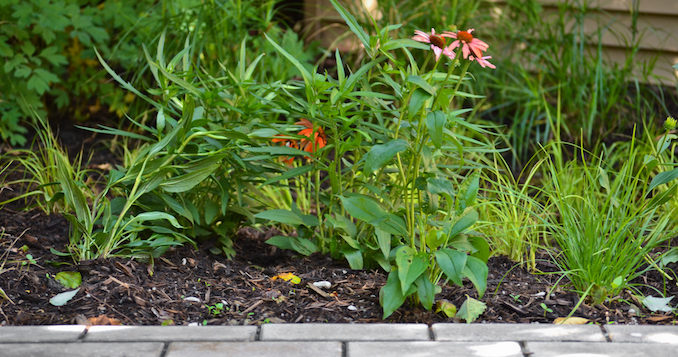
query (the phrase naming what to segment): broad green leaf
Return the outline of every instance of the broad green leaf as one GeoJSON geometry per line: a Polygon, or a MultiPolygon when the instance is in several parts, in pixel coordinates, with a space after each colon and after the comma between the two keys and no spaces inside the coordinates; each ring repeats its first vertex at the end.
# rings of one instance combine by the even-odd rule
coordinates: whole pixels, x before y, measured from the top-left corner
{"type": "Polygon", "coordinates": [[[417,289],[419,300],[422,305],[425,309],[431,311],[435,295],[435,285],[430,281],[426,275],[421,275],[415,282],[417,289]]]}
{"type": "Polygon", "coordinates": [[[383,216],[369,222],[372,225],[376,228],[398,236],[407,236],[407,229],[405,225],[405,221],[400,217],[390,213],[385,213],[383,216]]]}
{"type": "Polygon", "coordinates": [[[450,180],[448,179],[435,178],[431,178],[427,180],[427,191],[433,194],[444,195],[450,198],[454,197],[454,189],[450,180]]]}
{"type": "Polygon", "coordinates": [[[178,193],[185,192],[191,189],[200,183],[208,177],[220,166],[220,162],[219,158],[214,158],[216,159],[206,161],[197,166],[191,167],[189,172],[169,179],[161,183],[160,182],[160,187],[167,192],[178,193]]]}
{"type": "Polygon", "coordinates": [[[477,222],[478,218],[478,214],[475,210],[471,210],[465,215],[459,219],[449,231],[449,237],[452,239],[457,235],[463,232],[477,222]]]}
{"type": "Polygon", "coordinates": [[[385,215],[385,213],[378,203],[369,197],[361,195],[355,195],[350,197],[340,197],[343,205],[346,210],[352,217],[369,223],[385,215]]]}
{"type": "Polygon", "coordinates": [[[383,144],[374,145],[367,154],[366,156],[364,168],[366,173],[372,173],[386,164],[398,153],[406,150],[408,146],[407,141],[400,139],[395,139],[383,144]]]}
{"type": "Polygon", "coordinates": [[[412,75],[411,75],[407,77],[407,81],[416,85],[420,88],[422,89],[432,96],[436,95],[436,89],[433,87],[422,78],[418,76],[412,75]]]}
{"type": "Polygon", "coordinates": [[[69,271],[63,271],[65,272],[60,272],[55,275],[55,280],[61,283],[65,287],[70,289],[74,289],[80,286],[82,282],[82,277],[79,272],[69,271]]]}
{"type": "Polygon", "coordinates": [[[457,313],[457,309],[455,305],[449,301],[445,299],[442,299],[436,302],[436,308],[435,312],[438,313],[438,312],[442,312],[449,318],[454,318],[457,313]]]}
{"type": "Polygon", "coordinates": [[[677,168],[670,171],[661,172],[652,179],[648,188],[648,192],[651,191],[658,186],[669,182],[677,178],[678,178],[678,168],[677,168]]]}
{"type": "Polygon", "coordinates": [[[79,292],[80,288],[77,288],[77,289],[69,291],[64,292],[56,295],[49,300],[50,304],[54,305],[55,306],[63,306],[69,301],[79,292]]]}
{"type": "Polygon", "coordinates": [[[486,304],[482,302],[472,298],[467,295],[467,299],[462,305],[456,315],[456,317],[465,320],[468,324],[474,321],[483,314],[486,309],[486,304]]]}
{"type": "Polygon", "coordinates": [[[472,236],[467,238],[471,245],[475,248],[475,252],[472,253],[471,256],[475,257],[486,263],[490,256],[490,247],[487,241],[482,237],[472,236]]]}
{"type": "Polygon", "coordinates": [[[290,237],[290,242],[293,250],[305,256],[308,256],[319,251],[319,249],[315,243],[310,240],[306,238],[294,237],[290,237]]]}
{"type": "Polygon", "coordinates": [[[485,292],[487,283],[488,269],[487,265],[481,260],[473,256],[469,256],[466,261],[466,265],[463,270],[463,275],[469,279],[473,284],[478,292],[479,297],[482,298],[485,292]]]}
{"type": "Polygon", "coordinates": [[[277,247],[282,249],[289,250],[293,250],[292,244],[290,238],[291,237],[281,236],[274,236],[265,241],[267,242],[266,243],[277,247]]]}
{"type": "Polygon", "coordinates": [[[661,257],[661,266],[665,266],[669,264],[678,262],[678,247],[673,247],[661,257]]]}
{"type": "Polygon", "coordinates": [[[644,306],[648,308],[650,311],[655,312],[661,311],[662,312],[672,312],[676,309],[669,305],[670,301],[675,297],[673,296],[666,298],[659,298],[651,296],[646,296],[648,297],[643,298],[642,302],[644,306]]]}
{"type": "Polygon", "coordinates": [[[407,246],[404,246],[397,250],[395,262],[398,269],[398,277],[401,284],[401,291],[407,291],[417,278],[426,271],[428,264],[426,257],[426,255],[418,254],[411,248],[407,246]]]}
{"type": "Polygon", "coordinates": [[[387,232],[377,228],[375,228],[375,234],[377,238],[377,241],[381,251],[385,258],[388,258],[390,253],[391,247],[391,234],[387,232]]]}
{"type": "Polygon", "coordinates": [[[446,118],[445,114],[441,111],[436,111],[428,114],[425,121],[431,140],[436,148],[440,148],[442,144],[443,140],[446,118]]]}
{"type": "Polygon", "coordinates": [[[363,269],[363,259],[362,254],[360,250],[345,250],[341,252],[345,255],[344,256],[349,264],[350,268],[355,270],[359,270],[363,269]]]}
{"type": "Polygon", "coordinates": [[[467,261],[468,257],[464,252],[459,251],[447,248],[435,252],[436,262],[448,279],[458,286],[462,286],[463,271],[467,261]]]}
{"type": "Polygon", "coordinates": [[[386,284],[380,289],[379,296],[379,300],[383,310],[383,320],[388,317],[404,303],[405,299],[408,294],[403,294],[399,280],[397,270],[392,270],[389,274],[386,284]]]}
{"type": "Polygon", "coordinates": [[[412,94],[408,106],[408,118],[411,119],[417,115],[424,105],[426,101],[432,98],[431,94],[420,88],[416,88],[412,94]]]}
{"type": "Polygon", "coordinates": [[[291,211],[282,209],[275,209],[261,212],[254,215],[257,218],[285,224],[293,226],[298,226],[303,224],[302,218],[297,214],[291,211]]]}

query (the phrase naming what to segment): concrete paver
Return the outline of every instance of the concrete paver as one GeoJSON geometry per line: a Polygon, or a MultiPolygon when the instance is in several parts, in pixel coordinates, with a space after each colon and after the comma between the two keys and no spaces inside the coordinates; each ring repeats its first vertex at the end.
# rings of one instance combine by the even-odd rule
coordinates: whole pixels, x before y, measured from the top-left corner
{"type": "Polygon", "coordinates": [[[261,326],[261,340],[314,340],[337,341],[359,341],[364,340],[375,341],[384,340],[411,341],[418,340],[425,341],[430,339],[428,326],[423,324],[317,324],[266,324],[261,326]]]}
{"type": "Polygon", "coordinates": [[[657,343],[662,343],[678,345],[678,326],[642,326],[642,327],[630,325],[606,325],[605,327],[612,342],[634,342],[657,343]]]}
{"type": "Polygon", "coordinates": [[[171,343],[166,353],[165,357],[214,357],[218,356],[239,357],[281,357],[279,356],[292,357],[303,356],[342,357],[342,346],[340,342],[258,342],[218,342],[188,343],[184,342],[178,343],[171,343]]]}
{"type": "Polygon", "coordinates": [[[445,323],[441,324],[434,324],[432,327],[435,341],[572,341],[605,342],[605,337],[599,326],[593,325],[560,325],[538,324],[462,324],[445,323]]]}
{"type": "Polygon", "coordinates": [[[60,342],[77,341],[78,337],[84,332],[85,325],[58,325],[56,326],[22,326],[0,327],[0,343],[4,342],[19,343],[42,342],[60,342]]]}
{"type": "Polygon", "coordinates": [[[349,342],[347,345],[347,357],[374,357],[378,356],[399,357],[409,356],[424,357],[457,356],[480,357],[522,357],[521,346],[516,342],[463,343],[459,342],[414,341],[416,342],[349,342]]]}
{"type": "Polygon", "coordinates": [[[100,342],[127,341],[145,341],[152,342],[156,341],[179,342],[204,341],[247,341],[254,340],[257,330],[256,326],[199,326],[194,327],[178,326],[91,326],[83,339],[87,342],[93,341],[100,342]]]}
{"type": "Polygon", "coordinates": [[[545,342],[527,342],[525,348],[531,357],[645,357],[649,356],[664,357],[674,357],[678,356],[678,350],[675,346],[658,344],[622,343],[598,343],[576,342],[549,343],[545,342]]]}
{"type": "Polygon", "coordinates": [[[22,344],[15,343],[11,344],[0,344],[0,356],[5,357],[53,357],[57,356],[82,357],[160,357],[164,346],[164,343],[32,343],[22,344]]]}

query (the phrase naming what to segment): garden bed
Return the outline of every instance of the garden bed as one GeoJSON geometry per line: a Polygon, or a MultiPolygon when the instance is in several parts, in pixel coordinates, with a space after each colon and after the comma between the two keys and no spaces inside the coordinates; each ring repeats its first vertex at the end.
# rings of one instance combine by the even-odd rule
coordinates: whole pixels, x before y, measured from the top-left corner
{"type": "MultiPolygon", "coordinates": [[[[68,324],[85,323],[95,317],[104,316],[108,317],[95,323],[119,322],[126,325],[190,324],[231,325],[270,323],[348,322],[371,323],[381,322],[382,309],[379,304],[379,289],[385,284],[387,274],[379,270],[352,271],[343,263],[318,254],[305,258],[288,251],[282,251],[263,242],[270,234],[241,228],[235,241],[237,254],[232,260],[210,254],[205,247],[196,250],[189,246],[173,249],[152,264],[128,259],[114,259],[85,262],[75,265],[69,259],[50,254],[50,247],[62,251],[67,243],[68,222],[58,215],[47,216],[35,210],[26,212],[15,209],[0,210],[0,226],[4,230],[0,250],[9,252],[0,281],[11,302],[4,300],[0,306],[0,325],[68,324]],[[48,299],[67,289],[53,279],[58,272],[76,270],[82,274],[82,289],[72,300],[62,307],[51,306],[48,299]],[[298,284],[271,278],[288,271],[302,279],[298,284]],[[308,285],[319,281],[330,281],[330,289],[313,288],[308,285]]],[[[528,322],[552,323],[555,318],[567,316],[578,301],[578,295],[561,286],[555,287],[560,274],[532,274],[503,257],[494,257],[489,260],[488,290],[482,301],[487,304],[487,309],[477,322],[523,323],[528,322]]],[[[581,305],[575,315],[586,318],[595,323],[644,324],[669,324],[677,321],[674,314],[633,314],[628,303],[617,300],[605,306],[581,305]]],[[[403,306],[385,321],[398,323],[413,322],[433,323],[453,320],[418,306],[403,306]]],[[[464,287],[445,286],[437,301],[447,300],[460,307],[466,295],[477,296],[473,286],[467,282],[464,287]]],[[[645,293],[652,294],[650,287],[662,289],[663,281],[658,273],[650,273],[639,279],[645,293]]],[[[537,268],[543,272],[555,271],[555,266],[542,259],[537,268]]],[[[678,294],[675,284],[670,284],[668,296],[678,294]]],[[[627,302],[635,302],[628,294],[623,294],[627,302]]]]}

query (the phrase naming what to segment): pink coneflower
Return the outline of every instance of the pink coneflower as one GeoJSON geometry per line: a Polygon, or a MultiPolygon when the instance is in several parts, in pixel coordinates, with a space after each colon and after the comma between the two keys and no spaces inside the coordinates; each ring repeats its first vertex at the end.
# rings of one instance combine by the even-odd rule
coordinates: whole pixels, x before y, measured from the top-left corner
{"type": "Polygon", "coordinates": [[[433,27],[430,34],[424,32],[419,30],[415,30],[415,36],[412,37],[413,40],[420,42],[427,43],[431,43],[431,48],[434,52],[436,57],[436,61],[438,61],[442,53],[451,59],[454,59],[455,55],[452,49],[455,47],[446,47],[446,41],[445,37],[454,37],[449,34],[451,33],[436,34],[433,27]]]}
{"type": "Polygon", "coordinates": [[[463,47],[462,48],[462,54],[464,59],[468,59],[470,55],[471,55],[477,59],[483,59],[483,52],[487,50],[489,46],[488,44],[476,38],[471,34],[475,29],[468,29],[467,31],[445,32],[442,36],[447,35],[447,37],[451,37],[457,39],[449,47],[453,49],[459,46],[463,47]]]}
{"type": "Polygon", "coordinates": [[[476,60],[480,65],[482,68],[488,67],[492,69],[496,69],[496,66],[490,63],[490,62],[487,60],[493,58],[490,56],[486,56],[482,57],[477,57],[470,59],[472,60],[476,60]]]}

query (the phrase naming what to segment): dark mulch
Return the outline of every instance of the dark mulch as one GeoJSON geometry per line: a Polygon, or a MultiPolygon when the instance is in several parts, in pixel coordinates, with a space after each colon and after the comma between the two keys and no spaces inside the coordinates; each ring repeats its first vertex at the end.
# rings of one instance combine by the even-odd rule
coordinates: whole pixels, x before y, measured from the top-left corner
{"type": "MultiPolygon", "coordinates": [[[[380,287],[385,283],[386,274],[378,270],[354,271],[345,264],[320,255],[301,257],[290,252],[279,250],[264,243],[267,233],[242,228],[235,239],[237,256],[232,260],[210,254],[206,249],[195,250],[190,247],[178,247],[152,263],[135,260],[114,259],[76,264],[52,254],[50,248],[64,251],[67,243],[68,224],[61,216],[21,210],[23,203],[17,202],[0,208],[0,255],[7,252],[0,274],[0,285],[11,301],[0,299],[0,325],[69,324],[82,322],[89,318],[103,315],[130,325],[155,325],[170,321],[177,325],[195,323],[240,325],[273,322],[381,322],[382,311],[378,299],[380,287]],[[51,297],[66,290],[52,278],[58,271],[81,271],[83,282],[80,292],[66,306],[56,307],[48,302],[51,297]],[[272,277],[287,271],[301,277],[301,283],[294,284],[272,277]],[[327,280],[332,284],[329,289],[312,288],[310,283],[327,280]],[[221,302],[223,310],[214,309],[221,302]]],[[[554,318],[568,315],[578,301],[577,295],[569,290],[558,274],[532,274],[503,257],[492,257],[489,262],[488,291],[481,300],[487,304],[487,309],[478,322],[553,322],[554,318]]],[[[626,292],[622,297],[604,306],[593,306],[583,303],[575,315],[587,318],[596,323],[647,324],[676,324],[678,320],[674,314],[652,314],[636,307],[637,315],[629,310],[630,304],[641,305],[626,292]]],[[[417,306],[403,306],[385,321],[399,323],[410,322],[433,323],[455,320],[417,306]]],[[[644,294],[653,294],[652,288],[665,289],[668,296],[678,295],[676,281],[665,282],[658,273],[649,273],[637,280],[644,294]]],[[[461,306],[467,295],[478,297],[471,284],[467,282],[464,287],[446,286],[437,297],[461,306]]],[[[541,272],[552,272],[557,269],[544,258],[537,266],[541,272]]],[[[16,193],[6,189],[0,195],[0,201],[16,193]]]]}

